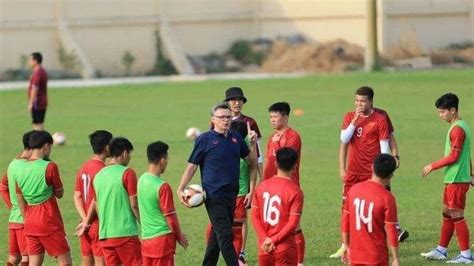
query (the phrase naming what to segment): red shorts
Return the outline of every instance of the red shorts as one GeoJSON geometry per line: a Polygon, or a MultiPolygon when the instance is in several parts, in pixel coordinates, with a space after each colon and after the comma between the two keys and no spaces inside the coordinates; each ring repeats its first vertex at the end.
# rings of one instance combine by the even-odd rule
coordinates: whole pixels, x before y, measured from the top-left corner
{"type": "Polygon", "coordinates": [[[103,241],[100,241],[106,265],[119,265],[123,264],[125,266],[129,266],[142,265],[141,244],[138,237],[127,237],[122,239],[125,241],[120,245],[116,246],[112,246],[104,245],[103,241]]]}
{"type": "Polygon", "coordinates": [[[469,189],[470,185],[470,183],[455,183],[451,184],[446,184],[444,189],[443,200],[444,205],[449,209],[459,210],[463,210],[465,209],[466,199],[466,195],[469,189]]]}
{"type": "Polygon", "coordinates": [[[258,259],[258,265],[263,266],[296,266],[297,264],[297,255],[296,246],[292,246],[292,247],[281,252],[275,252],[269,253],[259,254],[258,259]]]}
{"type": "Polygon", "coordinates": [[[175,265],[174,254],[169,254],[169,255],[164,257],[158,258],[154,258],[143,256],[143,265],[146,266],[173,266],[175,265]]]}
{"type": "Polygon", "coordinates": [[[10,228],[9,231],[9,254],[14,256],[27,255],[27,250],[26,237],[23,232],[23,228],[18,229],[14,229],[10,228]]]}
{"type": "Polygon", "coordinates": [[[98,225],[97,223],[93,223],[90,228],[88,232],[80,237],[80,241],[81,251],[82,256],[94,256],[98,257],[103,256],[102,248],[101,247],[99,242],[98,229],[98,225]]]}
{"type": "Polygon", "coordinates": [[[349,264],[352,266],[388,266],[388,261],[387,263],[373,264],[349,264]]]}
{"type": "Polygon", "coordinates": [[[244,199],[245,201],[245,196],[238,196],[236,200],[236,207],[234,213],[234,220],[246,220],[247,216],[247,209],[245,208],[244,199]]]}
{"type": "Polygon", "coordinates": [[[45,250],[51,257],[56,257],[66,253],[70,252],[70,249],[67,237],[63,229],[59,229],[50,235],[46,236],[26,236],[27,244],[27,249],[28,255],[37,255],[45,253],[45,250]]]}
{"type": "Polygon", "coordinates": [[[362,175],[358,174],[346,173],[346,175],[344,179],[343,194],[343,200],[345,199],[351,187],[359,183],[367,180],[370,179],[372,175],[370,174],[364,174],[362,175]]]}

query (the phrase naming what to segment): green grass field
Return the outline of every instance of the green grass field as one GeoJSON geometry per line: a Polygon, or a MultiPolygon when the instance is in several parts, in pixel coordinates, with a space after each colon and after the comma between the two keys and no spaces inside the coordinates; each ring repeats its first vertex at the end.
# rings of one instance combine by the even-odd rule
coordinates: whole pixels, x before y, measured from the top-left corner
{"type": "MultiPolygon", "coordinates": [[[[97,129],[108,129],[116,136],[127,136],[135,146],[131,166],[140,174],[146,170],[146,144],[160,139],[170,145],[170,163],[164,177],[175,191],[193,144],[184,137],[187,128],[193,126],[204,129],[208,126],[210,106],[223,99],[225,89],[233,84],[241,86],[249,100],[243,111],[257,120],[264,137],[264,143],[272,130],[269,124],[267,107],[275,101],[287,101],[295,108],[304,109],[304,115],[290,118],[290,124],[301,133],[303,144],[301,167],[301,184],[306,197],[302,225],[306,238],[306,265],[338,265],[339,261],[330,260],[328,256],[340,246],[339,225],[341,183],[338,170],[338,154],[340,126],[345,112],[353,110],[354,89],[362,85],[371,85],[375,90],[375,105],[388,111],[396,128],[396,134],[400,147],[401,165],[393,181],[393,191],[398,200],[400,224],[412,234],[406,243],[401,244],[401,265],[419,265],[438,264],[422,260],[418,254],[437,245],[441,219],[442,171],[435,172],[426,179],[421,178],[421,170],[424,165],[442,156],[448,125],[439,119],[434,104],[437,97],[450,90],[460,97],[460,114],[474,129],[474,69],[423,72],[363,74],[359,73],[325,76],[312,76],[295,79],[282,79],[243,81],[216,81],[189,83],[168,83],[149,85],[120,86],[65,90],[53,89],[49,90],[50,106],[47,114],[46,127],[50,132],[63,131],[67,134],[67,145],[53,148],[52,159],[58,163],[65,188],[65,197],[59,201],[67,232],[71,245],[74,264],[80,264],[79,240],[72,235],[78,219],[72,200],[75,173],[83,162],[89,158],[91,152],[86,135],[97,129]]],[[[21,148],[21,135],[30,128],[25,91],[0,92],[0,168],[3,173],[11,160],[21,148]]],[[[187,209],[176,203],[181,225],[190,240],[189,250],[177,249],[177,265],[200,265],[205,248],[204,241],[204,229],[207,222],[205,208],[187,209]]],[[[8,212],[4,205],[0,203],[0,260],[4,261],[7,253],[7,228],[8,212]]],[[[251,228],[247,251],[250,266],[256,264],[255,234],[251,228]]],[[[474,203],[470,194],[466,214],[469,224],[474,225],[474,203]]],[[[450,257],[457,255],[458,249],[455,237],[450,246],[450,257]]],[[[46,259],[45,265],[54,265],[54,260],[46,259]]],[[[201,182],[198,174],[191,182],[201,182]]]]}

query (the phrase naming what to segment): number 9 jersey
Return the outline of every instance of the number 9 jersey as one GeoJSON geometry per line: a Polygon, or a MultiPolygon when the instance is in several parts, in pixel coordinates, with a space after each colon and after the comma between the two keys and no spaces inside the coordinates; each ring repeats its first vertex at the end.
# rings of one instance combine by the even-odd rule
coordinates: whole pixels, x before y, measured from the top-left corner
{"type": "Polygon", "coordinates": [[[303,193],[297,182],[289,178],[283,177],[275,176],[264,180],[257,186],[252,203],[252,219],[258,238],[259,254],[267,254],[259,248],[267,236],[271,239],[276,248],[273,252],[278,253],[294,248],[296,253],[294,233],[302,214],[303,202],[303,193]]]}

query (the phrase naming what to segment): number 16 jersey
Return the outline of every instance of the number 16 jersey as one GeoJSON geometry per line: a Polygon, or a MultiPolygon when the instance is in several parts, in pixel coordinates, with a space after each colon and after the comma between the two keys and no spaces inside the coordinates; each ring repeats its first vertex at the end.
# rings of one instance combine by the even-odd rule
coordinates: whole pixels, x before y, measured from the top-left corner
{"type": "MultiPolygon", "coordinates": [[[[297,216],[298,220],[302,213],[303,203],[303,193],[296,182],[288,178],[275,176],[264,180],[257,186],[252,203],[252,211],[258,215],[253,215],[253,220],[254,226],[257,232],[259,248],[263,242],[265,237],[271,238],[276,247],[275,252],[280,252],[285,250],[294,245],[294,232],[295,228],[290,228],[286,227],[292,216],[297,216]]],[[[259,254],[264,253],[260,248],[259,254]]]]}
{"type": "Polygon", "coordinates": [[[350,260],[351,264],[383,264],[388,262],[388,256],[387,237],[394,232],[390,230],[397,222],[397,210],[395,197],[381,184],[369,180],[353,186],[349,192],[344,206],[343,231],[347,233],[349,230],[349,238],[350,260]]]}

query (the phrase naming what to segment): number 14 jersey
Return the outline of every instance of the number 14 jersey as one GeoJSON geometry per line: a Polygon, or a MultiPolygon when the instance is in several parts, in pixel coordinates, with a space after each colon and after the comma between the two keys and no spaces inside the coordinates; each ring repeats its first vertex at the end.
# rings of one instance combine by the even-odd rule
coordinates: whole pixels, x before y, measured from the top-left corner
{"type": "MultiPolygon", "coordinates": [[[[298,223],[302,213],[303,203],[303,193],[297,182],[288,178],[275,176],[264,180],[257,186],[252,203],[252,214],[254,226],[256,230],[260,247],[266,237],[270,237],[276,248],[275,252],[280,252],[285,250],[295,244],[294,235],[294,231],[298,223]]],[[[259,255],[264,253],[260,248],[259,255]]]]}
{"type": "Polygon", "coordinates": [[[396,239],[396,233],[393,229],[397,221],[397,210],[395,197],[381,184],[369,180],[353,186],[349,192],[344,205],[343,232],[349,233],[350,260],[351,264],[375,264],[386,263],[388,260],[387,237],[389,240],[390,244],[398,246],[398,243],[392,243],[394,238],[396,239]]]}

